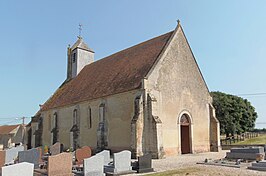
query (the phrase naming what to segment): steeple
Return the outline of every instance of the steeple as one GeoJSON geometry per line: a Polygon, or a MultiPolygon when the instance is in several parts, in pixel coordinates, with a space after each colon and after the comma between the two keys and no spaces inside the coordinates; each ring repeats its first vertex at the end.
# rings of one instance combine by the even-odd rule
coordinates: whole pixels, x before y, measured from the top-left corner
{"type": "Polygon", "coordinates": [[[77,76],[82,69],[87,65],[93,62],[94,60],[94,51],[90,48],[88,46],[83,40],[83,38],[79,35],[77,40],[73,46],[72,47],[68,46],[68,53],[67,51],[68,58],[67,77],[68,81],[69,80],[77,76]]]}

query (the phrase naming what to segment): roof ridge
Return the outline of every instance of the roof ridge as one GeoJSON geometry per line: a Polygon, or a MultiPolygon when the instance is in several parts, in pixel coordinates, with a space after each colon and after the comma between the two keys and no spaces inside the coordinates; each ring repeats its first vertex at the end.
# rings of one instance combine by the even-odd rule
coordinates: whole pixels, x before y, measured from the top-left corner
{"type": "Polygon", "coordinates": [[[39,111],[44,111],[77,103],[117,94],[128,91],[139,89],[141,85],[142,80],[145,76],[151,67],[151,66],[158,57],[173,34],[173,30],[164,34],[155,37],[124,49],[105,57],[85,66],[77,76],[69,81],[62,84],[55,92],[44,104],[39,111]]]}
{"type": "Polygon", "coordinates": [[[171,31],[170,31],[161,35],[151,38],[147,40],[142,41],[142,42],[131,46],[127,48],[125,48],[121,50],[116,52],[104,57],[97,60],[93,62],[92,63],[85,66],[86,67],[97,62],[105,59],[120,53],[138,46],[143,44],[147,42],[151,42],[149,41],[154,40],[158,38],[173,32],[175,31],[173,30],[171,31]]]}

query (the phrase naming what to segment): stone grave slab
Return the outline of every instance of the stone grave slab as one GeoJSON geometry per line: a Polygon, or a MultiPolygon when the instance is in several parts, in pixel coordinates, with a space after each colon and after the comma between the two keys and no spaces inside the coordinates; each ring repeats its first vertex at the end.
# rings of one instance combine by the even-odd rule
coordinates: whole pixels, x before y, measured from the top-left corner
{"type": "Polygon", "coordinates": [[[264,161],[256,162],[252,163],[252,165],[248,167],[248,169],[262,171],[266,171],[266,160],[262,160],[264,161]]]}
{"type": "Polygon", "coordinates": [[[138,157],[137,172],[140,173],[148,172],[152,172],[155,170],[152,167],[152,154],[145,154],[145,155],[138,157]]]}
{"type": "Polygon", "coordinates": [[[92,151],[90,147],[89,146],[85,146],[81,148],[76,150],[75,154],[76,160],[76,164],[79,165],[83,164],[83,160],[87,158],[91,157],[92,153],[92,151]]]}
{"type": "Polygon", "coordinates": [[[20,163],[12,165],[2,167],[2,176],[33,176],[34,166],[34,164],[25,162],[21,162],[23,163],[20,163]]]}
{"type": "Polygon", "coordinates": [[[264,153],[264,147],[247,147],[243,148],[231,148],[230,152],[233,153],[264,153]]]}
{"type": "Polygon", "coordinates": [[[47,170],[48,176],[72,176],[72,154],[70,153],[60,153],[60,154],[48,157],[48,163],[47,170]]]}
{"type": "Polygon", "coordinates": [[[24,151],[24,146],[16,146],[18,147],[13,147],[9,149],[6,150],[5,164],[14,164],[14,160],[18,157],[18,152],[20,151],[24,151]]]}
{"type": "Polygon", "coordinates": [[[238,159],[251,160],[255,160],[257,159],[259,155],[263,158],[265,156],[264,149],[263,147],[246,147],[244,148],[232,148],[229,153],[228,151],[226,154],[226,158],[229,159],[238,159]]]}
{"type": "Polygon", "coordinates": [[[56,142],[54,145],[50,146],[50,151],[51,155],[56,155],[62,152],[62,144],[60,142],[56,142]]]}
{"type": "Polygon", "coordinates": [[[42,158],[44,154],[43,149],[43,147],[38,147],[36,148],[39,152],[39,162],[42,163],[43,162],[42,158]]]}
{"type": "Polygon", "coordinates": [[[102,176],[106,175],[104,173],[104,156],[102,155],[95,155],[89,158],[85,159],[84,158],[83,168],[84,176],[102,176]]]}
{"type": "Polygon", "coordinates": [[[226,158],[229,159],[237,159],[252,160],[256,160],[256,159],[259,154],[263,154],[261,155],[265,156],[265,153],[235,153],[227,152],[226,154],[226,158]]]}
{"type": "Polygon", "coordinates": [[[35,169],[39,167],[40,154],[40,150],[39,150],[35,148],[25,151],[19,151],[18,154],[18,159],[19,163],[24,162],[33,163],[34,165],[34,167],[35,169]]]}
{"type": "Polygon", "coordinates": [[[132,170],[131,163],[131,152],[127,150],[125,150],[118,153],[114,153],[113,165],[104,166],[104,172],[108,175],[114,175],[125,174],[132,173],[136,172],[132,170]]]}
{"type": "Polygon", "coordinates": [[[5,161],[6,151],[4,150],[0,150],[0,168],[5,165],[5,161]]]}
{"type": "Polygon", "coordinates": [[[266,160],[262,160],[264,161],[256,162],[252,163],[252,166],[261,167],[265,167],[266,169],[266,160]]]}
{"type": "Polygon", "coordinates": [[[111,160],[110,159],[110,151],[108,150],[104,150],[100,152],[95,155],[102,155],[104,158],[104,165],[108,165],[109,164],[111,160]]]}
{"type": "Polygon", "coordinates": [[[203,162],[197,162],[196,164],[210,165],[215,166],[222,166],[227,167],[240,168],[240,163],[241,165],[240,161],[235,162],[224,160],[211,160],[205,159],[205,161],[203,162]]]}

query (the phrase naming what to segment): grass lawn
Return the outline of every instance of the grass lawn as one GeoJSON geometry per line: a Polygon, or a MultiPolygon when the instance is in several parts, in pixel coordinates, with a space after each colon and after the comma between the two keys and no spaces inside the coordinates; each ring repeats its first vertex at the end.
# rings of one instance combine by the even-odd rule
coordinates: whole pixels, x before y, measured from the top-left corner
{"type": "Polygon", "coordinates": [[[246,139],[248,140],[238,142],[231,145],[245,145],[260,144],[266,144],[266,135],[264,134],[265,135],[261,135],[257,137],[250,139],[246,139]]]}

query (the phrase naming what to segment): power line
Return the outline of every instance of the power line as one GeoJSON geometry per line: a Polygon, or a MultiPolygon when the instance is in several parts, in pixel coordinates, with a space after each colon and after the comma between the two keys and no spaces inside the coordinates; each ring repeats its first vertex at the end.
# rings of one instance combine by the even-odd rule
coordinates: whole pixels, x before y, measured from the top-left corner
{"type": "Polygon", "coordinates": [[[10,118],[6,117],[0,117],[0,120],[5,119],[15,119],[24,118],[22,117],[26,118],[30,118],[32,117],[21,116],[19,117],[8,117],[10,118]]]}
{"type": "Polygon", "coordinates": [[[23,117],[28,118],[32,118],[30,117],[22,116],[19,116],[15,117],[0,117],[0,121],[2,119],[18,119],[23,117]]]}
{"type": "Polygon", "coordinates": [[[0,124],[5,125],[12,123],[16,121],[22,120],[22,124],[24,125],[25,123],[25,119],[28,118],[32,118],[30,117],[13,117],[11,118],[0,118],[1,121],[5,120],[3,121],[5,122],[0,123],[0,124]],[[11,120],[9,121],[4,121],[6,120],[11,120]]]}
{"type": "Polygon", "coordinates": [[[246,94],[237,94],[237,96],[266,96],[266,93],[248,93],[246,94]]]}
{"type": "Polygon", "coordinates": [[[3,125],[9,125],[9,124],[19,120],[21,119],[13,119],[13,120],[1,123],[3,125]]]}

